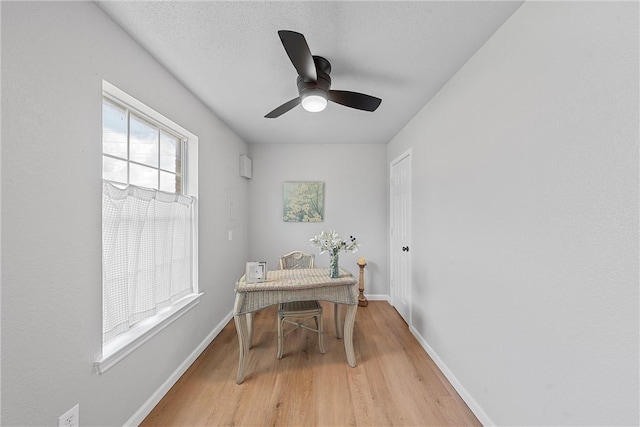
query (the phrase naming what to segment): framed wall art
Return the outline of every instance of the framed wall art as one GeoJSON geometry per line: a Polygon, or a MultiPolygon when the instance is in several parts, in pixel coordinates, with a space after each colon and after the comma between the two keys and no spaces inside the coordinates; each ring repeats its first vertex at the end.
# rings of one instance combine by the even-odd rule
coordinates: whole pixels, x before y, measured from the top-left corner
{"type": "Polygon", "coordinates": [[[324,222],[324,182],[285,182],[283,185],[283,220],[286,222],[324,222]]]}

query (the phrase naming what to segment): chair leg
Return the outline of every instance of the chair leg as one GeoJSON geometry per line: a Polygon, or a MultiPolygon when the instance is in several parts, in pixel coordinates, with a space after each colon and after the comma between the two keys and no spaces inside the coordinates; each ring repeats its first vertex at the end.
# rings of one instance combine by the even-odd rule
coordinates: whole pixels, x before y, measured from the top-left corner
{"type": "Polygon", "coordinates": [[[279,316],[278,323],[278,342],[277,359],[281,359],[282,358],[283,350],[283,326],[284,318],[280,317],[279,316]]]}
{"type": "Polygon", "coordinates": [[[247,318],[248,336],[249,348],[253,347],[252,346],[253,336],[253,313],[247,313],[246,318],[247,318]]]}
{"type": "Polygon", "coordinates": [[[316,320],[319,338],[319,344],[320,352],[325,355],[325,351],[323,337],[323,322],[322,315],[318,315],[317,317],[316,315],[316,320]]]}

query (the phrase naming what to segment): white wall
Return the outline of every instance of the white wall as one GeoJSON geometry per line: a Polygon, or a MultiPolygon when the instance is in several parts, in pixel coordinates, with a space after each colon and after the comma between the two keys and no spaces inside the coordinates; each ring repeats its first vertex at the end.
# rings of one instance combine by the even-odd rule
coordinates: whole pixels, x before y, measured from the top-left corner
{"type": "Polygon", "coordinates": [[[378,144],[350,144],[346,145],[326,144],[251,144],[251,154],[253,161],[253,179],[250,184],[250,258],[256,261],[267,261],[269,268],[278,268],[278,256],[293,250],[301,250],[316,254],[316,266],[327,267],[329,263],[328,254],[320,255],[317,249],[310,245],[309,239],[324,230],[334,229],[344,237],[355,235],[362,245],[356,254],[340,252],[340,266],[355,274],[359,271],[356,263],[359,256],[368,259],[365,271],[365,294],[388,295],[388,260],[386,222],[388,208],[386,156],[386,146],[378,144]],[[283,221],[283,185],[284,181],[321,181],[325,183],[325,221],[318,223],[292,223],[283,221]]]}
{"type": "Polygon", "coordinates": [[[247,254],[247,214],[241,213],[235,223],[236,237],[231,243],[226,239],[229,225],[228,187],[236,188],[238,203],[246,208],[248,183],[238,176],[238,155],[247,152],[248,147],[91,2],[2,2],[2,380],[2,425],[57,425],[57,417],[79,402],[81,425],[122,425],[136,412],[232,309],[236,271],[242,267],[247,254]],[[205,293],[200,304],[109,371],[100,376],[93,373],[92,364],[101,352],[101,101],[102,79],[109,81],[199,136],[200,290],[205,293]]]}
{"type": "Polygon", "coordinates": [[[638,2],[526,2],[418,115],[388,145],[388,160],[413,147],[413,172],[413,327],[416,334],[434,350],[484,422],[502,425],[639,425],[638,160],[638,2]]]}
{"type": "MultiPolygon", "coordinates": [[[[638,3],[525,3],[480,51],[387,147],[371,145],[253,145],[254,179],[249,182],[237,176],[238,155],[249,148],[91,3],[2,3],[2,425],[55,425],[58,416],[79,401],[81,425],[121,425],[132,416],[229,312],[233,298],[233,283],[249,258],[277,264],[276,254],[307,245],[309,237],[328,227],[357,236],[363,244],[360,254],[341,254],[342,265],[356,272],[355,259],[367,257],[367,293],[388,294],[387,163],[409,147],[413,147],[413,261],[414,332],[432,347],[486,421],[504,425],[638,425],[638,3]],[[109,81],[200,136],[200,287],[206,293],[198,306],[107,373],[98,377],[91,370],[100,348],[101,278],[100,253],[101,79],[109,81]],[[319,224],[295,224],[282,222],[282,181],[317,180],[326,182],[326,221],[319,224]],[[229,219],[228,189],[235,191],[238,218],[229,219]],[[233,229],[234,241],[228,242],[227,230],[233,229]]],[[[328,265],[327,256],[317,256],[319,266],[328,265]]]]}

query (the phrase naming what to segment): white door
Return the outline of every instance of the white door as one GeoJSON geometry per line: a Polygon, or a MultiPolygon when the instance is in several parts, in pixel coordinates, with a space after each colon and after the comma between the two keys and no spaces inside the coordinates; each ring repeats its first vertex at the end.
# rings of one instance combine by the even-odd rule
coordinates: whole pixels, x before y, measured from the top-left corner
{"type": "Polygon", "coordinates": [[[391,201],[390,212],[390,247],[391,261],[390,265],[391,289],[391,303],[408,324],[411,325],[411,203],[411,155],[410,151],[391,162],[390,171],[390,197],[391,201]]]}

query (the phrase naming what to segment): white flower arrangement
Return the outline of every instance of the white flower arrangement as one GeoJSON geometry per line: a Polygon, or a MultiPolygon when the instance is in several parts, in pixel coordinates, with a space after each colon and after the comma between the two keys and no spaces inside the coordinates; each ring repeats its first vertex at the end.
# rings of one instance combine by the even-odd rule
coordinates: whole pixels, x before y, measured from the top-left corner
{"type": "Polygon", "coordinates": [[[337,255],[338,251],[342,251],[354,253],[358,251],[359,244],[357,240],[354,236],[350,236],[348,239],[344,239],[333,230],[327,232],[323,231],[319,234],[310,239],[312,246],[316,247],[320,250],[320,254],[327,252],[337,255]]]}

